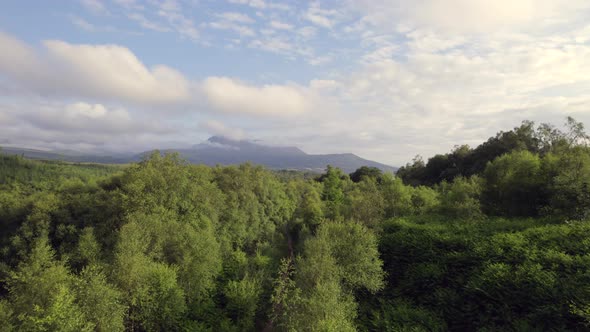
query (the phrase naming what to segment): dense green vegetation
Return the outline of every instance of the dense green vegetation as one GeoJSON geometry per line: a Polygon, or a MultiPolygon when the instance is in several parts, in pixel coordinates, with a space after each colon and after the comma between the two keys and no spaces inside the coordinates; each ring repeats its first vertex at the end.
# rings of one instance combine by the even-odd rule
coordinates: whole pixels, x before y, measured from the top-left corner
{"type": "Polygon", "coordinates": [[[566,133],[544,124],[537,127],[529,121],[509,132],[502,132],[474,149],[462,145],[450,153],[408,164],[395,176],[364,166],[349,176],[330,166],[320,178],[289,172],[275,173],[250,165],[214,168],[189,164],[174,155],[153,154],[140,163],[119,167],[105,165],[50,163],[0,155],[0,331],[507,331],[588,330],[590,325],[590,153],[583,125],[568,117],[566,133]]]}

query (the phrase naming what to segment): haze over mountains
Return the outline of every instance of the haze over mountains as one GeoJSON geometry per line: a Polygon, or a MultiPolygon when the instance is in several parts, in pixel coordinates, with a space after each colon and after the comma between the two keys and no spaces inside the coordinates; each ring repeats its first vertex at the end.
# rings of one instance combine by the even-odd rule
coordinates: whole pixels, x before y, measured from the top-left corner
{"type": "MultiPolygon", "coordinates": [[[[308,154],[296,147],[290,146],[271,146],[260,144],[247,140],[236,140],[220,136],[213,136],[206,141],[184,149],[170,149],[160,150],[164,152],[177,152],[185,159],[194,164],[204,164],[212,166],[217,165],[231,165],[249,162],[277,170],[280,169],[319,172],[323,172],[327,164],[340,168],[345,172],[350,173],[362,166],[376,167],[385,172],[394,172],[398,168],[365,159],[351,153],[335,154],[308,154]]],[[[2,152],[10,154],[21,154],[28,158],[69,161],[74,162],[120,163],[137,162],[152,151],[148,151],[138,154],[123,154],[101,155],[86,154],[74,151],[48,151],[8,147],[3,147],[2,152]]]]}

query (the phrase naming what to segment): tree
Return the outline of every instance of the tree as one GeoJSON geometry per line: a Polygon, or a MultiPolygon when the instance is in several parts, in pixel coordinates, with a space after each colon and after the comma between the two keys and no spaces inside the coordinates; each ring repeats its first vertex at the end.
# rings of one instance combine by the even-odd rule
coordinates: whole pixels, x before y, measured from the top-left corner
{"type": "Polygon", "coordinates": [[[433,189],[429,187],[423,186],[419,186],[415,188],[412,188],[411,199],[414,214],[427,214],[435,212],[439,207],[440,203],[438,193],[433,189]]]}
{"type": "Polygon", "coordinates": [[[341,173],[340,169],[327,165],[326,176],[323,182],[324,186],[322,194],[322,200],[325,202],[326,210],[325,214],[327,218],[333,219],[337,219],[341,214],[341,209],[344,198],[342,187],[343,186],[341,178],[342,173],[341,173]]]}
{"type": "Polygon", "coordinates": [[[383,287],[383,278],[382,263],[379,257],[376,239],[372,232],[360,224],[352,222],[341,223],[335,222],[321,224],[315,237],[307,239],[304,244],[303,255],[296,261],[295,278],[297,289],[289,292],[295,295],[286,302],[289,314],[286,324],[287,330],[322,331],[355,331],[356,305],[353,294],[358,291],[363,290],[374,293],[383,287]]]}
{"type": "Polygon", "coordinates": [[[164,263],[154,261],[151,257],[157,257],[159,252],[150,246],[158,239],[151,237],[150,230],[135,222],[131,222],[124,226],[121,232],[120,238],[115,257],[115,276],[118,286],[125,291],[123,298],[129,309],[127,317],[129,329],[134,330],[139,326],[147,331],[155,331],[177,329],[181,326],[181,321],[186,309],[186,304],[182,288],[178,284],[176,270],[164,263]]]}
{"type": "Polygon", "coordinates": [[[385,204],[383,196],[375,178],[371,178],[365,177],[364,179],[355,185],[354,190],[347,193],[346,202],[347,217],[362,223],[369,227],[375,227],[382,219],[384,215],[385,204]]]}
{"type": "Polygon", "coordinates": [[[568,130],[567,135],[566,133],[566,138],[569,142],[570,146],[581,145],[586,147],[590,140],[590,136],[585,133],[584,123],[578,122],[570,116],[567,116],[565,124],[568,130]]]}
{"type": "Polygon", "coordinates": [[[547,188],[545,190],[548,199],[546,212],[550,214],[576,220],[584,220],[590,216],[590,152],[587,147],[577,146],[557,154],[548,154],[543,159],[544,182],[547,188]]]}
{"type": "Polygon", "coordinates": [[[384,210],[386,218],[398,217],[412,214],[414,211],[412,203],[412,188],[404,184],[400,177],[384,176],[381,186],[384,200],[385,208],[384,210]]]}
{"type": "Polygon", "coordinates": [[[510,216],[534,216],[538,214],[540,205],[540,194],[543,190],[541,189],[542,184],[540,175],[541,163],[539,156],[527,151],[520,151],[504,155],[489,163],[484,173],[485,187],[483,194],[484,200],[484,205],[488,212],[494,214],[510,216]]]}
{"type": "Polygon", "coordinates": [[[87,320],[94,324],[94,330],[99,332],[120,331],[124,331],[124,319],[126,308],[122,302],[121,294],[113,285],[109,284],[104,273],[97,266],[89,266],[83,270],[79,278],[76,282],[74,288],[77,294],[78,303],[87,320]]]}
{"type": "Polygon", "coordinates": [[[480,199],[483,188],[482,180],[476,176],[470,178],[456,177],[452,183],[442,182],[440,185],[439,189],[441,193],[441,213],[466,220],[475,220],[482,219],[484,216],[481,207],[480,199]]]}
{"type": "Polygon", "coordinates": [[[34,244],[29,256],[17,267],[16,271],[11,272],[6,284],[9,291],[9,298],[14,314],[15,320],[14,324],[18,330],[31,331],[92,331],[95,327],[94,323],[89,322],[83,311],[77,303],[74,288],[75,279],[61,262],[55,260],[53,251],[48,244],[46,238],[40,237],[34,241],[34,244]]]}
{"type": "Polygon", "coordinates": [[[367,177],[368,178],[372,178],[378,181],[382,175],[382,171],[378,168],[374,167],[362,166],[356,170],[352,173],[349,176],[352,181],[356,183],[360,182],[363,178],[367,177]]]}

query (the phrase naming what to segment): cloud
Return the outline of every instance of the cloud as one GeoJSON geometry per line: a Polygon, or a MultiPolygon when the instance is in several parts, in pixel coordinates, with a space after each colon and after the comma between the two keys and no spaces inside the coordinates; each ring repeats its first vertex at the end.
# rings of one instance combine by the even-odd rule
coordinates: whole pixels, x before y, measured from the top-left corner
{"type": "MultiPolygon", "coordinates": [[[[309,88],[296,85],[282,85],[278,84],[258,86],[250,85],[224,77],[214,77],[206,78],[200,83],[187,79],[183,74],[172,68],[160,64],[149,68],[144,64],[127,48],[115,45],[77,45],[55,40],[46,41],[42,43],[45,52],[38,52],[16,39],[4,34],[0,34],[0,45],[9,52],[0,53],[0,75],[6,75],[11,83],[16,84],[31,93],[60,98],[88,98],[105,102],[121,102],[142,107],[149,106],[161,109],[195,107],[201,111],[226,112],[236,114],[261,114],[279,116],[303,113],[309,110],[313,101],[317,96],[310,92],[309,88]],[[210,105],[204,108],[198,96],[204,96],[210,105]]],[[[101,107],[90,108],[99,113],[101,107]]]]}
{"type": "Polygon", "coordinates": [[[62,106],[63,108],[52,105],[45,105],[40,108],[38,112],[27,114],[27,120],[38,128],[50,130],[65,131],[72,133],[89,132],[112,133],[134,131],[138,129],[127,111],[123,108],[107,109],[103,104],[90,104],[83,102],[78,102],[62,106]]]}
{"type": "Polygon", "coordinates": [[[109,13],[105,6],[104,5],[100,0],[80,0],[81,4],[87,9],[92,12],[96,14],[107,14],[109,13]]]}
{"type": "Polygon", "coordinates": [[[70,19],[73,24],[87,31],[97,31],[97,27],[83,19],[79,17],[75,16],[71,16],[70,19]]]}
{"type": "Polygon", "coordinates": [[[254,20],[247,15],[241,13],[233,12],[225,12],[216,15],[217,17],[227,21],[241,23],[246,24],[250,24],[255,22],[254,20]]]}
{"type": "Polygon", "coordinates": [[[143,10],[145,7],[143,5],[139,4],[137,0],[114,0],[112,1],[125,8],[139,10],[143,10]]]}
{"type": "Polygon", "coordinates": [[[364,18],[365,22],[378,27],[393,30],[399,30],[403,25],[412,28],[424,28],[451,33],[467,34],[506,31],[517,29],[539,28],[543,26],[575,21],[581,12],[586,11],[590,8],[590,3],[584,0],[521,0],[517,1],[509,0],[498,0],[494,1],[482,0],[422,0],[409,2],[401,0],[357,0],[349,2],[354,11],[360,11],[365,14],[364,18]]]}
{"type": "Polygon", "coordinates": [[[279,37],[272,37],[265,40],[258,39],[251,41],[248,46],[252,48],[261,49],[270,52],[280,54],[294,54],[291,52],[294,48],[294,45],[290,43],[290,42],[279,37]]]}
{"type": "Polygon", "coordinates": [[[317,32],[316,28],[315,28],[311,26],[308,26],[298,29],[297,33],[301,36],[306,39],[309,39],[315,36],[317,32]]]}
{"type": "Polygon", "coordinates": [[[272,20],[269,24],[271,28],[282,30],[291,30],[293,29],[293,25],[279,21],[275,20],[272,20]]]}
{"type": "Polygon", "coordinates": [[[103,104],[94,104],[83,102],[67,103],[41,100],[36,97],[21,101],[0,101],[0,117],[9,121],[0,121],[0,141],[17,146],[22,147],[49,149],[71,149],[89,152],[140,151],[148,147],[152,148],[158,145],[158,141],[162,141],[175,136],[180,131],[187,135],[186,131],[182,128],[171,126],[168,121],[161,119],[155,121],[143,116],[137,116],[123,107],[109,107],[103,104]]]}
{"type": "Polygon", "coordinates": [[[311,2],[308,8],[303,17],[310,22],[320,27],[329,29],[333,27],[336,22],[336,18],[339,14],[337,10],[331,8],[330,10],[321,8],[319,1],[311,2]]]}
{"type": "Polygon", "coordinates": [[[194,24],[193,20],[184,15],[185,11],[179,3],[173,0],[167,0],[159,3],[159,8],[157,11],[157,15],[167,20],[169,25],[183,37],[195,41],[199,39],[200,34],[194,24]]]}
{"type": "Polygon", "coordinates": [[[143,15],[139,13],[132,13],[127,15],[127,17],[136,22],[142,27],[146,29],[161,32],[167,32],[171,31],[171,29],[151,20],[149,20],[143,15]]]}
{"type": "Polygon", "coordinates": [[[229,0],[229,2],[235,4],[248,5],[254,8],[263,9],[267,7],[267,5],[265,1],[261,0],[229,0]]]}
{"type": "Polygon", "coordinates": [[[253,8],[261,10],[262,9],[271,9],[283,11],[290,10],[291,6],[287,4],[283,3],[279,3],[260,0],[228,0],[228,2],[234,4],[247,5],[253,8]]]}
{"type": "Polygon", "coordinates": [[[236,140],[240,140],[245,138],[246,136],[244,131],[240,129],[230,127],[226,125],[219,121],[213,120],[209,120],[200,124],[199,128],[205,131],[211,135],[221,136],[232,139],[236,140]]]}
{"type": "Polygon", "coordinates": [[[212,22],[208,24],[208,26],[214,29],[223,30],[230,30],[234,31],[240,35],[241,36],[254,36],[255,34],[254,30],[246,26],[241,25],[230,21],[219,21],[215,22],[212,22]]]}
{"type": "Polygon", "coordinates": [[[322,56],[313,56],[308,59],[307,60],[308,63],[313,66],[317,66],[325,64],[331,62],[333,59],[334,58],[330,55],[326,55],[322,56]]]}
{"type": "Polygon", "coordinates": [[[216,110],[229,113],[251,114],[264,115],[277,115],[281,116],[294,115],[308,112],[311,108],[309,98],[302,89],[294,86],[274,85],[253,86],[225,77],[210,77],[203,82],[203,90],[211,106],[216,110]]]}
{"type": "Polygon", "coordinates": [[[214,15],[220,20],[209,23],[208,26],[214,29],[223,30],[231,30],[237,33],[241,36],[247,36],[251,37],[256,34],[253,29],[247,26],[256,22],[247,15],[241,13],[233,12],[225,12],[214,15]]]}
{"type": "Polygon", "coordinates": [[[120,100],[140,104],[166,104],[187,102],[190,97],[190,83],[181,73],[167,66],[158,65],[148,69],[128,48],[114,45],[74,45],[62,41],[52,40],[43,42],[46,53],[38,53],[20,41],[8,35],[0,33],[0,45],[7,51],[0,54],[0,73],[7,75],[15,82],[34,92],[70,96],[78,96],[111,100],[120,100]]]}

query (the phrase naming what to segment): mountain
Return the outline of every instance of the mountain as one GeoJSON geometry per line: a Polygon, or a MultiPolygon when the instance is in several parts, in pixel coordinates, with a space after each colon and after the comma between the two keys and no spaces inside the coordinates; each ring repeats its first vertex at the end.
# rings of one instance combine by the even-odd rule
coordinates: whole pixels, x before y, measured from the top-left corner
{"type": "Polygon", "coordinates": [[[213,136],[205,142],[196,145],[189,149],[183,149],[165,150],[169,152],[179,152],[182,157],[193,163],[202,164],[213,166],[218,164],[225,165],[237,164],[248,162],[265,166],[271,169],[281,169],[323,172],[328,164],[340,168],[345,172],[350,173],[362,166],[376,167],[385,172],[394,172],[398,168],[361,158],[351,153],[341,154],[332,154],[316,155],[308,154],[296,147],[284,146],[271,146],[259,144],[246,140],[236,140],[219,136],[213,136]]]}
{"type": "MultiPolygon", "coordinates": [[[[326,164],[341,168],[345,173],[350,173],[362,166],[376,167],[385,172],[395,172],[398,168],[361,158],[351,153],[339,154],[308,154],[296,147],[284,146],[271,146],[259,144],[248,140],[236,140],[220,136],[213,136],[206,141],[186,149],[174,149],[160,150],[164,152],[177,152],[185,159],[192,163],[214,166],[218,164],[223,165],[239,164],[249,162],[277,170],[281,169],[320,172],[325,170],[326,164]]],[[[3,153],[16,154],[21,154],[29,158],[39,159],[60,160],[75,162],[124,163],[139,161],[152,151],[148,151],[135,155],[89,155],[78,153],[74,151],[45,151],[28,149],[8,148],[3,148],[3,153]]]]}
{"type": "Polygon", "coordinates": [[[24,148],[6,147],[0,147],[0,153],[12,155],[21,155],[27,158],[45,160],[57,160],[69,162],[90,163],[121,164],[142,160],[137,157],[126,154],[103,155],[99,154],[89,154],[71,150],[58,150],[50,151],[24,148]]]}

